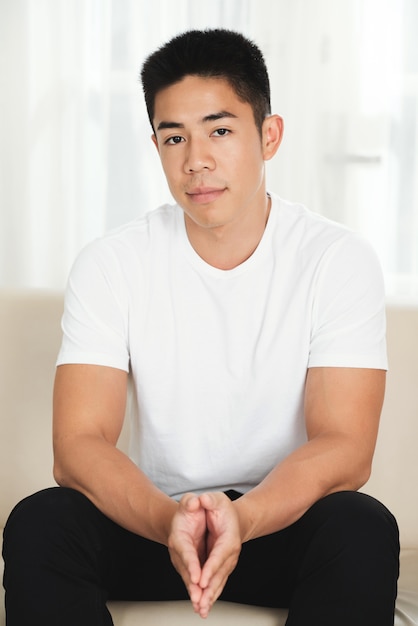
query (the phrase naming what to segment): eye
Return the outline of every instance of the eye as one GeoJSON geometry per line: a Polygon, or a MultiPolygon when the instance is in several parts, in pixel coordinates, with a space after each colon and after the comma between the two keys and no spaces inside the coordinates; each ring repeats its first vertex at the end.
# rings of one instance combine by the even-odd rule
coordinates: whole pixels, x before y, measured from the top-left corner
{"type": "Polygon", "coordinates": [[[172,136],[174,137],[170,137],[163,143],[170,145],[175,145],[180,143],[185,140],[180,136],[172,136]]]}
{"type": "Polygon", "coordinates": [[[219,128],[213,132],[213,135],[220,137],[222,137],[228,135],[231,131],[227,129],[223,128],[219,128]]]}

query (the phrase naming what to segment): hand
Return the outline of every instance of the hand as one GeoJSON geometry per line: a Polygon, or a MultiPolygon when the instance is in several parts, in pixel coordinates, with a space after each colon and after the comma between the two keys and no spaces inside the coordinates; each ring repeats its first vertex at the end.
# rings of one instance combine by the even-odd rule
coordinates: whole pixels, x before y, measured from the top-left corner
{"type": "Polygon", "coordinates": [[[202,566],[206,559],[206,512],[197,496],[189,493],[184,495],[180,500],[178,509],[172,520],[171,531],[168,540],[168,548],[173,565],[181,576],[188,591],[194,610],[199,613],[202,591],[200,583],[202,571],[202,566]]]}
{"type": "Polygon", "coordinates": [[[210,610],[222,591],[230,574],[234,570],[238,560],[242,545],[238,515],[233,504],[225,494],[220,493],[207,493],[200,496],[200,504],[206,515],[207,534],[206,539],[206,549],[207,557],[202,569],[199,584],[201,591],[201,596],[197,604],[197,611],[203,619],[209,615],[210,610]]]}

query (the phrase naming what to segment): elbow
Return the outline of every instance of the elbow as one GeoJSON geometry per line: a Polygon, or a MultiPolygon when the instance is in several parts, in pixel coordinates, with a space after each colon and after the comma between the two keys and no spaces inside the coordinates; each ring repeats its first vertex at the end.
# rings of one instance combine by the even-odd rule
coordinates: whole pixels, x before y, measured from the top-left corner
{"type": "Polygon", "coordinates": [[[357,491],[363,487],[368,481],[370,477],[372,468],[372,463],[370,459],[353,458],[353,456],[346,458],[343,465],[340,466],[340,470],[333,477],[329,476],[330,480],[324,490],[328,493],[333,493],[341,491],[357,491]]]}
{"type": "Polygon", "coordinates": [[[53,466],[52,471],[54,479],[58,486],[65,487],[73,487],[72,482],[70,478],[69,472],[63,460],[55,449],[54,455],[53,466]]]}
{"type": "Polygon", "coordinates": [[[64,487],[68,486],[66,483],[65,477],[65,473],[64,473],[60,463],[55,459],[54,458],[53,469],[53,477],[58,486],[64,487]]]}
{"type": "Polygon", "coordinates": [[[347,484],[348,490],[356,491],[363,487],[368,481],[371,475],[374,451],[374,446],[367,445],[363,445],[356,439],[350,439],[346,448],[346,453],[343,457],[343,466],[345,469],[345,480],[347,484]]]}
{"type": "Polygon", "coordinates": [[[53,464],[52,471],[55,482],[62,487],[68,487],[70,488],[74,486],[74,481],[73,479],[78,462],[77,453],[77,443],[74,439],[53,437],[53,464]]]}
{"type": "Polygon", "coordinates": [[[349,485],[349,490],[357,491],[365,485],[368,481],[371,475],[372,465],[371,461],[365,461],[365,462],[358,464],[355,471],[352,474],[348,481],[349,485]]]}
{"type": "Polygon", "coordinates": [[[62,464],[59,453],[59,447],[54,436],[53,441],[53,464],[52,471],[53,477],[58,486],[66,486],[63,481],[64,475],[62,464]]]}
{"type": "Polygon", "coordinates": [[[371,475],[372,467],[371,461],[370,463],[365,464],[365,466],[363,467],[361,472],[359,472],[358,483],[357,489],[359,489],[365,485],[368,481],[371,475]]]}

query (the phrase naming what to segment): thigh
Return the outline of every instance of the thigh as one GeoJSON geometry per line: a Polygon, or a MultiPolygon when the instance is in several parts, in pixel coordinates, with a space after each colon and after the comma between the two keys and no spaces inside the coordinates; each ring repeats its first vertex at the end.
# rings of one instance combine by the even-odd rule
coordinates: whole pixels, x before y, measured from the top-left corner
{"type": "Polygon", "coordinates": [[[304,558],[299,567],[298,578],[291,600],[288,626],[297,626],[310,623],[319,623],[323,626],[352,626],[393,626],[399,564],[399,533],[395,518],[383,504],[368,495],[356,492],[348,491],[329,495],[315,504],[300,521],[299,525],[307,539],[304,558]]]}
{"type": "Polygon", "coordinates": [[[293,526],[279,532],[252,540],[243,545],[237,566],[230,576],[220,599],[239,603],[276,608],[288,608],[295,584],[299,564],[303,554],[303,548],[297,540],[293,526]]]}
{"type": "Polygon", "coordinates": [[[4,534],[5,584],[12,589],[26,585],[32,588],[34,581],[40,580],[39,586],[45,588],[45,579],[61,598],[70,593],[70,584],[86,589],[86,593],[107,599],[177,599],[188,597],[182,581],[172,565],[166,547],[138,536],[122,528],[99,511],[88,498],[76,490],[58,487],[45,490],[27,498],[17,505],[12,512],[6,525],[4,534]],[[27,571],[28,581],[23,580],[27,571]]]}
{"type": "Polygon", "coordinates": [[[288,624],[312,623],[314,606],[318,607],[317,623],[344,623],[340,615],[337,619],[323,616],[321,611],[332,603],[341,607],[341,612],[356,616],[352,623],[364,623],[358,621],[358,611],[371,614],[377,605],[381,607],[386,604],[384,621],[380,624],[391,623],[386,616],[393,610],[399,559],[399,540],[396,522],[390,512],[380,503],[366,495],[353,492],[341,492],[326,497],[319,501],[295,523],[280,532],[251,541],[243,545],[238,565],[228,580],[222,598],[238,602],[274,607],[291,608],[288,624]],[[362,607],[365,601],[369,603],[368,609],[362,607]],[[374,581],[370,591],[370,580],[374,581]],[[386,599],[382,604],[382,593],[386,599]]]}
{"type": "Polygon", "coordinates": [[[107,590],[107,600],[151,600],[158,601],[187,599],[188,595],[184,583],[172,564],[167,547],[161,544],[146,539],[128,531],[111,522],[110,532],[105,539],[105,548],[103,554],[103,585],[107,590]]]}

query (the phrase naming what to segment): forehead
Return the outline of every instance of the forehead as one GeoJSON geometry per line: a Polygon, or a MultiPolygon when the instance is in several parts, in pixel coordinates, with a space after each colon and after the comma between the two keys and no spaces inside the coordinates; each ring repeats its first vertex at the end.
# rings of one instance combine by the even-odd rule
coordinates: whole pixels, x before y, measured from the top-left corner
{"type": "Polygon", "coordinates": [[[202,120],[207,118],[219,111],[227,111],[235,117],[241,117],[252,116],[252,109],[250,105],[240,99],[228,81],[223,78],[209,78],[191,75],[184,78],[180,81],[158,92],[155,99],[154,123],[156,128],[162,122],[170,121],[182,123],[189,121],[202,120]]]}

